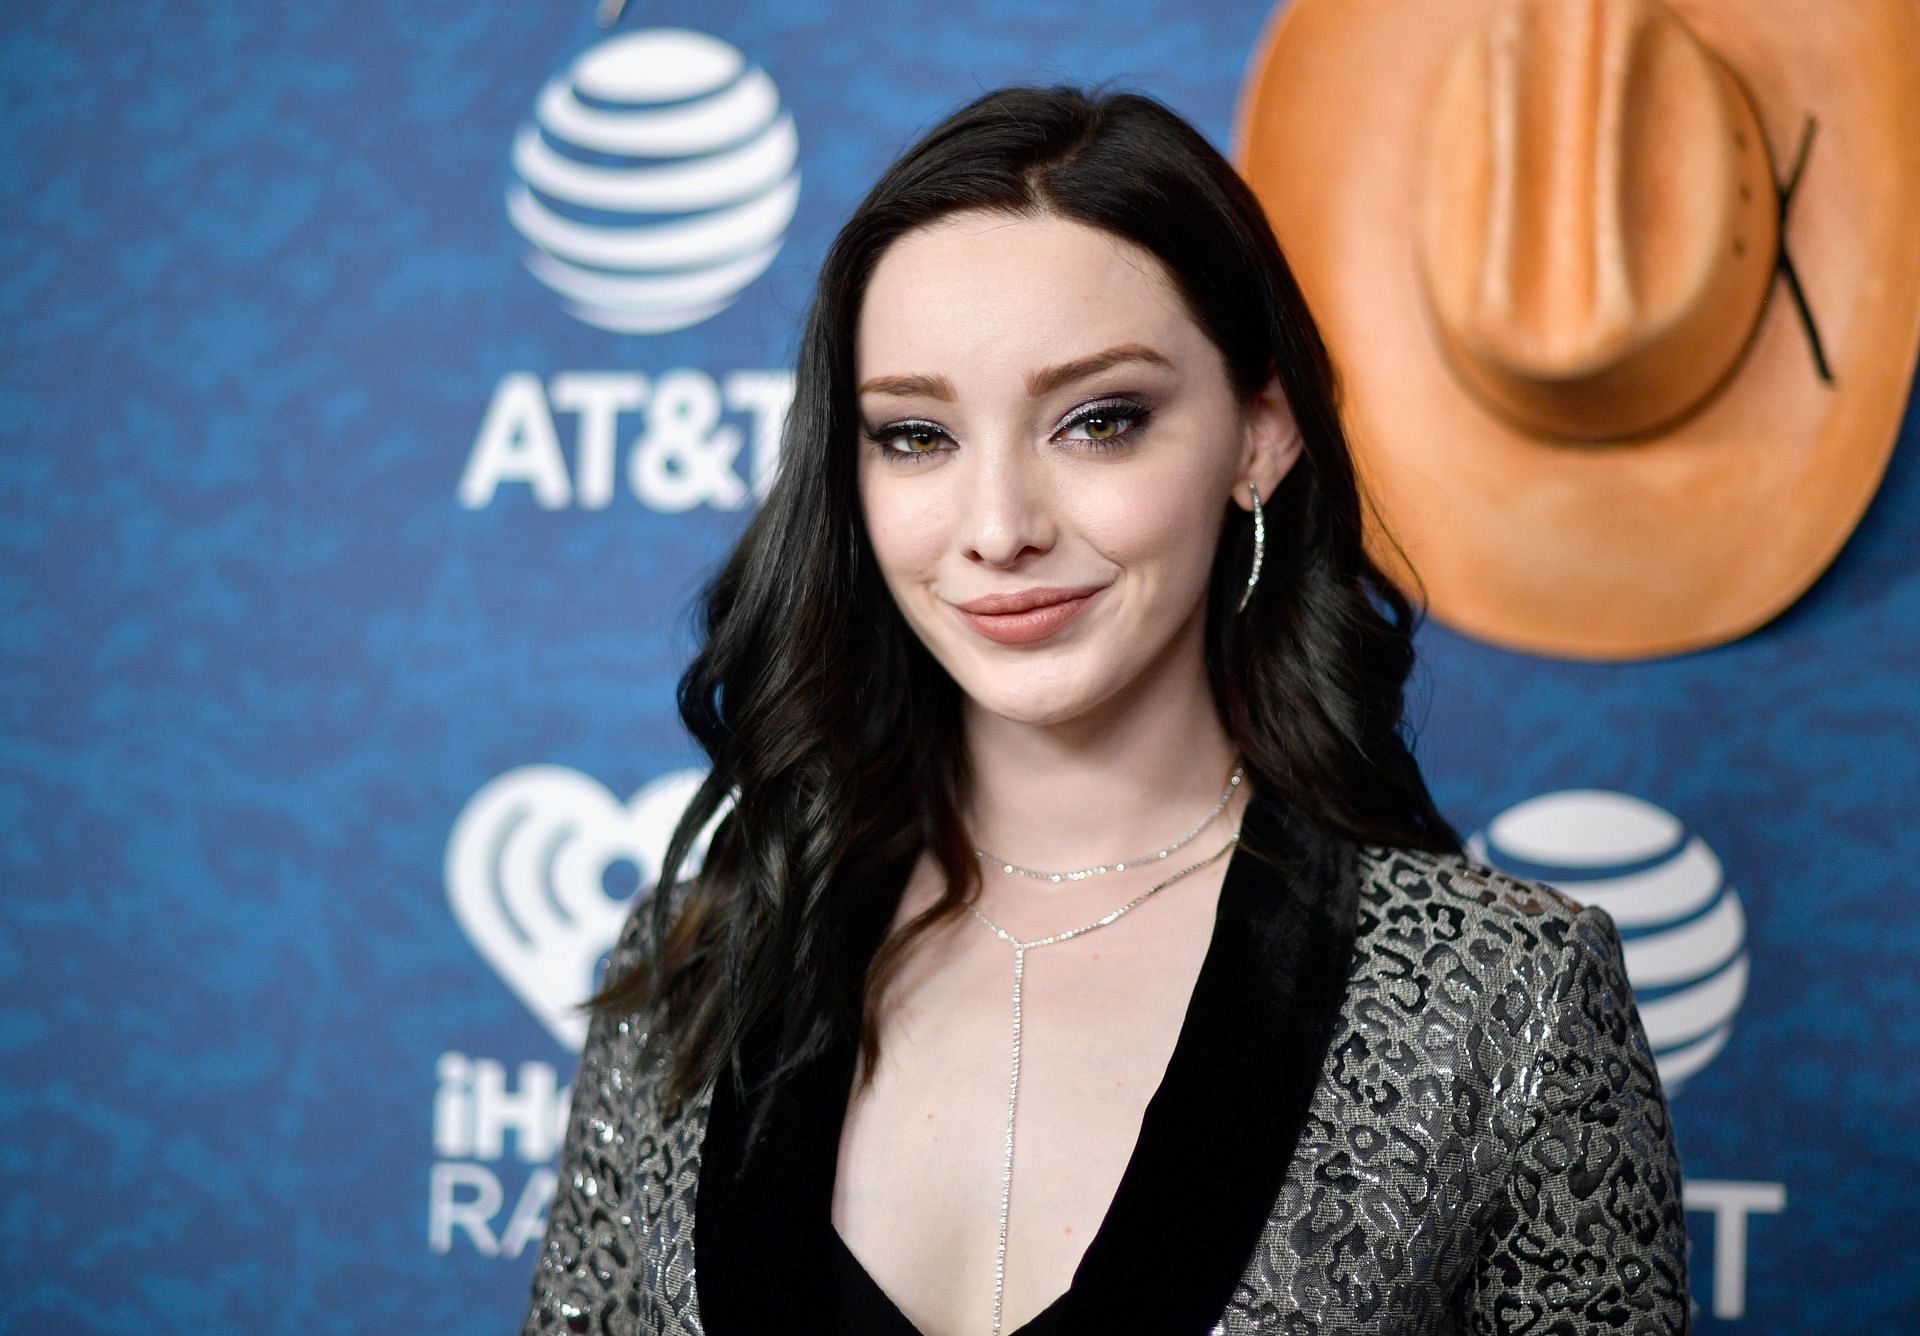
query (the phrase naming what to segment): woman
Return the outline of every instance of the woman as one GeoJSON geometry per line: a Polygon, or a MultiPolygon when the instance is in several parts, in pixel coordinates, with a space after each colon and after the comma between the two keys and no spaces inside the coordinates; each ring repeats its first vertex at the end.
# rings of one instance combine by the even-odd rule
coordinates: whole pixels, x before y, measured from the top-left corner
{"type": "Polygon", "coordinates": [[[983,96],[935,128],[883,176],[829,249],[806,330],[779,479],[705,599],[706,644],[681,681],[680,710],[713,766],[674,834],[656,894],[631,912],[595,999],[526,1331],[981,1334],[1687,1330],[1680,1172],[1662,1093],[1606,914],[1465,860],[1400,734],[1414,616],[1362,551],[1360,506],[1325,351],[1255,198],[1205,138],[1154,99],[1018,87],[983,96]],[[724,809],[698,872],[683,879],[698,834],[724,809]]]}

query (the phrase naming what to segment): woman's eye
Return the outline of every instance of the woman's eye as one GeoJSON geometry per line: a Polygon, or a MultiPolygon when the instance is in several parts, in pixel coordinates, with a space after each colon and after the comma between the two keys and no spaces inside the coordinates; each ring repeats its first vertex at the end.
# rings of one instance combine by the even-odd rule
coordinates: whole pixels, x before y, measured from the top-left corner
{"type": "Polygon", "coordinates": [[[867,434],[883,454],[896,457],[922,456],[937,453],[944,434],[932,428],[923,426],[904,426],[867,434]]]}
{"type": "Polygon", "coordinates": [[[1078,438],[1100,444],[1115,442],[1139,432],[1151,410],[1139,405],[1127,404],[1111,404],[1100,406],[1069,423],[1068,430],[1085,429],[1086,435],[1078,438]]]}
{"type": "MultiPolygon", "coordinates": [[[[1152,409],[1126,401],[1095,406],[1069,421],[1061,430],[1070,433],[1083,430],[1085,434],[1068,436],[1099,449],[1117,448],[1117,443],[1140,433],[1152,409]]],[[[904,423],[864,433],[883,456],[895,461],[923,459],[946,451],[949,438],[943,430],[925,423],[904,423]]]]}
{"type": "Polygon", "coordinates": [[[1092,439],[1110,439],[1125,434],[1124,419],[1116,415],[1099,415],[1081,419],[1076,425],[1086,427],[1092,439]]]}

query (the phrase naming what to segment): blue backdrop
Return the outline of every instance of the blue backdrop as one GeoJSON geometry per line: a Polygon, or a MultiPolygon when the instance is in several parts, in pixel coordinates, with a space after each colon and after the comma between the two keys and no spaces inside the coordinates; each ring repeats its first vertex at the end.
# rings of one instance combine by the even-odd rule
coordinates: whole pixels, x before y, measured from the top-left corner
{"type": "MultiPolygon", "coordinates": [[[[160,4],[11,6],[0,20],[0,342],[0,1328],[14,1332],[510,1331],[522,1315],[580,1031],[563,1004],[584,992],[623,900],[644,884],[696,758],[673,713],[672,682],[692,647],[686,600],[741,527],[776,458],[799,322],[824,245],[885,164],[937,119],[988,86],[1114,77],[1167,100],[1226,149],[1240,81],[1271,6],[1254,3],[640,3],[603,28],[589,4],[160,4]],[[723,239],[754,241],[747,263],[702,262],[715,236],[657,225],[720,190],[738,201],[723,239]],[[656,143],[622,139],[604,114],[663,95],[699,108],[656,143]],[[626,196],[569,167],[680,156],[626,196]]],[[[1612,904],[1670,1085],[1685,1168],[1701,1330],[1794,1333],[1901,1329],[1920,1302],[1920,1265],[1906,1236],[1920,1191],[1920,918],[1910,883],[1920,855],[1920,475],[1911,413],[1880,494],[1836,564],[1784,617],[1735,644],[1655,663],[1574,665],[1496,650],[1428,625],[1416,693],[1424,760],[1446,812],[1501,860],[1612,904]]]]}

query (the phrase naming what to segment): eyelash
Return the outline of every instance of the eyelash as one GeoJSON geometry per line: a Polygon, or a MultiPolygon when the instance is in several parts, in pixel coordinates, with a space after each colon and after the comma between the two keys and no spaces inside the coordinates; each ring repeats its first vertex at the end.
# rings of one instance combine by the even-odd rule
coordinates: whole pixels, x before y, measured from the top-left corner
{"type": "MultiPolygon", "coordinates": [[[[1145,430],[1145,424],[1154,411],[1150,406],[1128,399],[1113,399],[1087,405],[1062,424],[1061,430],[1068,430],[1092,420],[1117,420],[1132,424],[1119,435],[1103,439],[1088,437],[1075,439],[1101,453],[1118,450],[1145,430]]],[[[889,444],[894,438],[919,432],[944,437],[948,434],[933,424],[923,420],[909,419],[887,425],[875,431],[863,431],[864,438],[873,443],[878,453],[889,460],[915,462],[944,453],[939,448],[915,451],[893,449],[889,444]]]]}

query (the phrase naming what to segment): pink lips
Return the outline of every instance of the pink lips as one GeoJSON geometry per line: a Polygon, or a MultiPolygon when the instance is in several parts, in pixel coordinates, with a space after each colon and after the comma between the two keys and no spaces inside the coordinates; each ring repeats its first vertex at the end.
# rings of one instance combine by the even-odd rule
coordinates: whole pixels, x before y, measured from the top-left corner
{"type": "Polygon", "coordinates": [[[1081,587],[1038,587],[1012,593],[991,595],[954,605],[962,618],[983,635],[999,643],[1018,644],[1034,643],[1048,638],[1074,619],[1101,590],[1101,586],[1081,587]]]}

